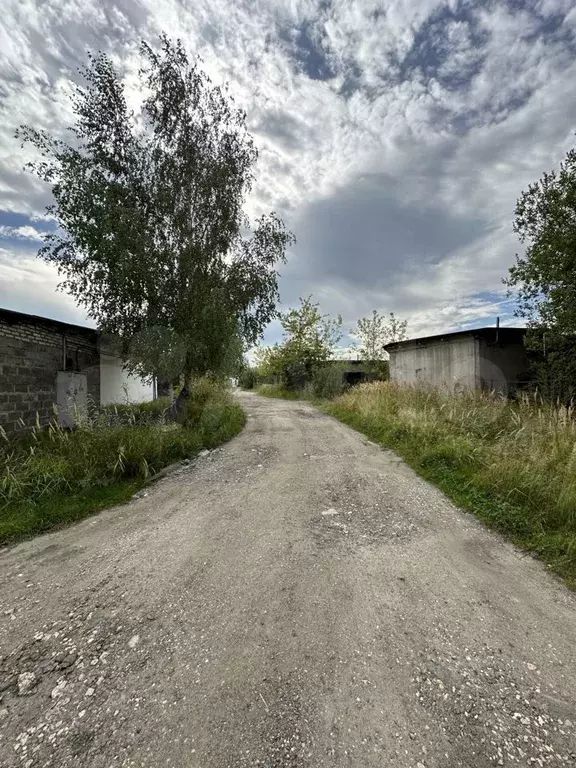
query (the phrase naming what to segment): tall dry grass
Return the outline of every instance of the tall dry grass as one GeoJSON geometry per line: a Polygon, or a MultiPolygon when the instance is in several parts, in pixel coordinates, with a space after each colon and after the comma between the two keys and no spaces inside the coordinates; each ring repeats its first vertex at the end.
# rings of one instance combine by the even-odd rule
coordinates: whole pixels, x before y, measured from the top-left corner
{"type": "Polygon", "coordinates": [[[475,512],[488,523],[509,534],[521,545],[537,552],[570,581],[576,584],[576,424],[574,410],[561,405],[547,404],[527,396],[514,402],[492,394],[469,393],[451,396],[432,390],[385,382],[376,382],[357,386],[325,406],[327,411],[400,453],[419,472],[435,482],[460,504],[475,512]]]}
{"type": "Polygon", "coordinates": [[[170,403],[164,400],[148,403],[108,406],[92,417],[84,419],[75,431],[67,431],[53,423],[43,430],[38,423],[36,428],[16,440],[10,440],[0,433],[0,545],[78,519],[95,510],[125,498],[166,465],[193,456],[203,448],[211,448],[231,438],[241,430],[245,422],[245,416],[240,406],[225,388],[213,382],[201,380],[196,383],[187,405],[186,420],[183,426],[166,422],[165,412],[170,403]]]}

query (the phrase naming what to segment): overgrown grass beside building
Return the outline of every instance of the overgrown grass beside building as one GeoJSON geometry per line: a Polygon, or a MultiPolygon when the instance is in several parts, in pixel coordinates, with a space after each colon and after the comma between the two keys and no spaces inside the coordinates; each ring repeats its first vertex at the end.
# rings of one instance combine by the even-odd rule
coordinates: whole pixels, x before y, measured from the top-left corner
{"type": "Polygon", "coordinates": [[[378,442],[393,449],[423,476],[436,484],[459,505],[470,510],[491,526],[510,536],[518,545],[537,554],[572,586],[576,587],[576,422],[571,408],[539,403],[529,398],[515,402],[486,394],[473,393],[448,396],[436,391],[384,382],[356,386],[340,397],[325,404],[323,409],[378,442]]]}
{"type": "Polygon", "coordinates": [[[165,413],[170,404],[168,400],[132,405],[108,406],[72,433],[53,425],[46,430],[37,429],[15,443],[6,441],[0,447],[0,543],[8,543],[81,518],[105,506],[126,500],[152,476],[166,466],[179,460],[192,457],[203,448],[212,448],[236,435],[244,427],[245,417],[241,408],[226,389],[212,382],[200,381],[188,403],[187,418],[184,426],[168,422],[165,413]]]}

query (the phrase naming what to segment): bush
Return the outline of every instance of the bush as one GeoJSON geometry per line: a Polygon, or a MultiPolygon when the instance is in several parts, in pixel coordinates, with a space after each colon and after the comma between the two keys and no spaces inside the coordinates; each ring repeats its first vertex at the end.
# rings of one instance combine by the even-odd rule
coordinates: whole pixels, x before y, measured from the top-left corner
{"type": "Polygon", "coordinates": [[[298,399],[298,393],[292,390],[290,390],[280,385],[270,384],[264,384],[260,385],[257,389],[258,393],[266,397],[286,399],[294,400],[298,399]]]}
{"type": "Polygon", "coordinates": [[[378,360],[370,364],[369,370],[375,380],[384,381],[388,381],[390,377],[389,372],[389,360],[378,360]]]}
{"type": "Polygon", "coordinates": [[[342,394],[346,387],[343,378],[343,370],[341,366],[335,365],[325,365],[317,368],[313,373],[312,382],[313,393],[315,397],[322,399],[331,399],[342,394]]]}
{"type": "Polygon", "coordinates": [[[16,442],[6,442],[0,451],[0,543],[48,529],[66,520],[76,519],[102,506],[102,498],[112,503],[119,495],[106,491],[115,488],[124,499],[126,482],[134,489],[167,465],[194,455],[203,447],[213,447],[237,434],[243,427],[245,418],[242,410],[223,387],[204,380],[197,383],[190,405],[191,413],[186,426],[164,423],[163,414],[168,401],[109,407],[95,420],[72,432],[53,425],[44,431],[37,430],[16,442]],[[124,419],[124,423],[110,423],[110,417],[124,419]]]}
{"type": "Polygon", "coordinates": [[[255,368],[245,367],[241,372],[238,379],[238,386],[243,389],[250,390],[254,389],[257,384],[258,377],[255,368]]]}
{"type": "Polygon", "coordinates": [[[189,396],[186,402],[185,426],[190,427],[198,427],[205,409],[214,407],[216,403],[227,404],[230,402],[230,396],[228,391],[223,385],[208,378],[202,378],[195,380],[190,390],[189,396]]]}
{"type": "Polygon", "coordinates": [[[311,376],[309,368],[304,361],[295,361],[285,366],[283,378],[285,387],[289,390],[295,391],[304,389],[307,384],[311,382],[311,376]]]}

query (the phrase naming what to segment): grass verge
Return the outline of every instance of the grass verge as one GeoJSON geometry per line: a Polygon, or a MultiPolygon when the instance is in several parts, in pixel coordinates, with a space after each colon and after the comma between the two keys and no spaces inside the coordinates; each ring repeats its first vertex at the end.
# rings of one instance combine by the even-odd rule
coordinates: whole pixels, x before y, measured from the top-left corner
{"type": "Polygon", "coordinates": [[[473,394],[447,396],[438,392],[379,382],[355,387],[341,397],[323,404],[323,410],[366,435],[372,440],[396,451],[421,475],[434,483],[459,506],[472,512],[490,526],[509,536],[517,545],[537,555],[572,588],[576,588],[576,422],[572,410],[527,401],[511,402],[487,395],[473,394]]]}
{"type": "Polygon", "coordinates": [[[124,406],[106,411],[111,418],[101,416],[73,432],[67,432],[53,426],[46,431],[37,430],[16,443],[5,443],[0,452],[0,545],[8,544],[73,522],[111,505],[125,502],[156,473],[166,466],[179,460],[192,457],[204,448],[213,448],[238,434],[245,424],[245,413],[225,389],[210,382],[200,382],[189,403],[186,426],[165,423],[162,407],[124,406]],[[142,422],[141,415],[144,411],[146,418],[142,422]]]}
{"type": "Polygon", "coordinates": [[[254,388],[254,391],[263,396],[271,398],[275,398],[292,400],[305,399],[303,393],[290,390],[280,385],[266,384],[262,384],[254,388]]]}

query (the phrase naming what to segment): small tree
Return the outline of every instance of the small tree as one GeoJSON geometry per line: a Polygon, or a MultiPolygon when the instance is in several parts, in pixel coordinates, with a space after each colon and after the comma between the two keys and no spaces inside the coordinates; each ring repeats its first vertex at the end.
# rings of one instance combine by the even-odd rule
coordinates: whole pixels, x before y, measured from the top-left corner
{"type": "Polygon", "coordinates": [[[279,343],[271,346],[265,347],[261,346],[256,349],[254,355],[256,362],[256,367],[258,375],[263,378],[282,378],[284,375],[285,361],[284,349],[279,343]]]}
{"type": "Polygon", "coordinates": [[[48,209],[60,227],[48,236],[39,256],[56,265],[63,278],[61,285],[84,307],[102,330],[121,337],[129,368],[144,375],[180,369],[188,385],[192,377],[220,371],[238,337],[252,345],[274,315],[278,296],[276,264],[285,260],[285,251],[294,239],[274,212],[259,219],[250,238],[242,234],[250,225],[242,209],[253,180],[252,170],[258,154],[246,129],[246,114],[235,107],[224,89],[213,86],[196,62],[190,62],[180,42],[173,43],[162,35],[160,53],[143,42],[140,50],[145,64],[139,74],[145,97],[136,114],[128,109],[123,84],[110,59],[102,53],[92,57],[83,73],[86,85],[77,89],[73,101],[73,145],[52,138],[45,132],[22,126],[17,135],[36,146],[44,158],[28,167],[50,185],[56,202],[48,209]]]}
{"type": "Polygon", "coordinates": [[[306,298],[300,298],[300,307],[280,314],[280,321],[284,331],[283,343],[257,350],[256,355],[259,375],[281,377],[288,387],[297,388],[312,380],[314,371],[320,366],[328,361],[333,354],[336,346],[342,335],[341,331],[342,319],[339,315],[335,320],[320,313],[319,306],[310,296],[306,298]]]}
{"type": "Polygon", "coordinates": [[[384,359],[385,355],[384,348],[386,344],[405,340],[407,331],[407,321],[398,319],[392,311],[388,317],[379,314],[377,310],[373,310],[372,315],[358,320],[357,327],[350,332],[351,336],[359,341],[357,348],[360,358],[367,362],[375,362],[384,359]]]}
{"type": "Polygon", "coordinates": [[[280,314],[280,321],[284,330],[284,349],[289,361],[303,365],[308,376],[312,375],[313,369],[320,364],[325,363],[334,352],[338,342],[342,336],[341,328],[342,320],[341,315],[334,319],[320,313],[319,304],[312,301],[312,295],[305,298],[300,298],[300,307],[280,314]]]}

